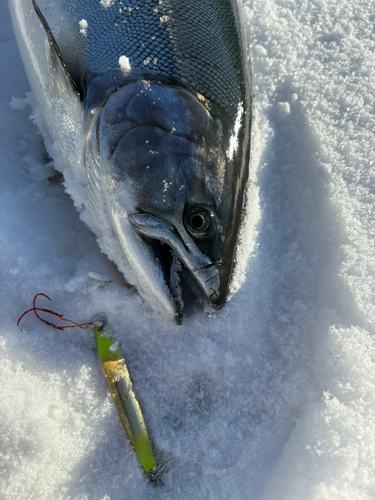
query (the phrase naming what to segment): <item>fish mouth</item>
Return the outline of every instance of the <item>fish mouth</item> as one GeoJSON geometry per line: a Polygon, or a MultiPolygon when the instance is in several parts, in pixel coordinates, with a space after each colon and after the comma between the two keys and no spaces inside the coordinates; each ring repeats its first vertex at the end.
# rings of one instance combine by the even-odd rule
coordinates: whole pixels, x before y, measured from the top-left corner
{"type": "Polygon", "coordinates": [[[215,308],[215,302],[219,296],[220,280],[219,271],[209,257],[200,251],[186,231],[183,225],[176,220],[172,224],[165,220],[148,213],[140,213],[129,216],[129,220],[133,228],[146,242],[152,249],[157,265],[161,267],[164,276],[165,282],[174,301],[178,317],[181,322],[183,307],[179,274],[184,267],[198,285],[209,305],[215,308]]]}

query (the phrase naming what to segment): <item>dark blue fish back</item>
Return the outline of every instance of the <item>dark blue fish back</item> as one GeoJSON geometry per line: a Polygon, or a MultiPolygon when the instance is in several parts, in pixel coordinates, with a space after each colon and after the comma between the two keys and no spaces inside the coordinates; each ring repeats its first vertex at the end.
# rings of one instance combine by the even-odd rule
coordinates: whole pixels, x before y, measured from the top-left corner
{"type": "Polygon", "coordinates": [[[246,82],[250,79],[246,74],[242,34],[238,20],[236,0],[114,0],[54,0],[39,0],[39,5],[55,37],[66,62],[76,78],[83,78],[119,69],[119,56],[128,57],[133,72],[179,81],[184,85],[193,89],[225,110],[234,121],[239,106],[246,101],[246,82]],[[79,24],[84,19],[88,25],[86,30],[79,24]]]}

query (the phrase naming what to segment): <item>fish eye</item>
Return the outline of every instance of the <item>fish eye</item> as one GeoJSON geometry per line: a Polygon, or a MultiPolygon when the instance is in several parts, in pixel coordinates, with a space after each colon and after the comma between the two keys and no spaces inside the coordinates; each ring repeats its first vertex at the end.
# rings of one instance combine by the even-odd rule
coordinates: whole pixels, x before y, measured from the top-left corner
{"type": "Polygon", "coordinates": [[[186,229],[193,238],[202,239],[207,237],[211,235],[214,229],[215,225],[215,219],[213,214],[210,210],[200,207],[194,207],[189,209],[186,213],[184,217],[184,224],[186,229]]]}

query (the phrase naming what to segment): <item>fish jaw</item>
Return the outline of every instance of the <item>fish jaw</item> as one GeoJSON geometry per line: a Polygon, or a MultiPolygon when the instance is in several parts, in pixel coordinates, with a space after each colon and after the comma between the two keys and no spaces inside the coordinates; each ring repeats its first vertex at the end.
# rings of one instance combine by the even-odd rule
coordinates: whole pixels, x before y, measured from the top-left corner
{"type": "Polygon", "coordinates": [[[160,312],[168,319],[178,324],[181,324],[181,313],[175,301],[165,278],[160,261],[156,257],[152,249],[139,235],[134,229],[130,219],[125,211],[115,203],[112,207],[112,225],[120,244],[120,246],[137,279],[141,293],[145,296],[154,308],[160,312]]]}
{"type": "Polygon", "coordinates": [[[205,296],[211,305],[214,305],[215,301],[219,296],[220,279],[219,272],[210,258],[199,250],[187,233],[184,227],[175,220],[175,226],[164,220],[147,213],[130,215],[130,222],[140,235],[148,238],[155,239],[162,243],[167,244],[175,253],[200,286],[205,296]]]}

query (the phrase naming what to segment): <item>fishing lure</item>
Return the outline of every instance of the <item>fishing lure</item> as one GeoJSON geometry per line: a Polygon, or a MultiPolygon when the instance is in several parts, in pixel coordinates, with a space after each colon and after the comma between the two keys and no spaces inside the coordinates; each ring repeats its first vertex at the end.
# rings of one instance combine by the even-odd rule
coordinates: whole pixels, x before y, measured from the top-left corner
{"type": "Polygon", "coordinates": [[[160,472],[161,466],[157,467],[139,403],[134,392],[133,387],[127,367],[123,356],[118,346],[118,342],[113,339],[111,334],[105,327],[105,322],[100,326],[95,326],[95,332],[100,360],[121,420],[128,436],[144,469],[152,478],[156,478],[160,472]]]}
{"type": "Polygon", "coordinates": [[[36,299],[41,296],[51,300],[48,296],[42,293],[34,295],[33,307],[24,312],[17,321],[17,327],[26,314],[33,311],[39,320],[55,329],[62,331],[67,328],[75,328],[86,329],[90,326],[94,326],[99,356],[108,383],[121,420],[129,439],[135,450],[142,466],[152,482],[158,482],[166,464],[162,462],[157,466],[153,453],[140,406],[135,394],[128,370],[123,356],[118,346],[112,335],[106,327],[107,319],[103,318],[96,321],[79,324],[50,309],[36,307],[36,299]],[[61,326],[46,320],[40,316],[39,312],[50,314],[70,324],[61,326]]]}

